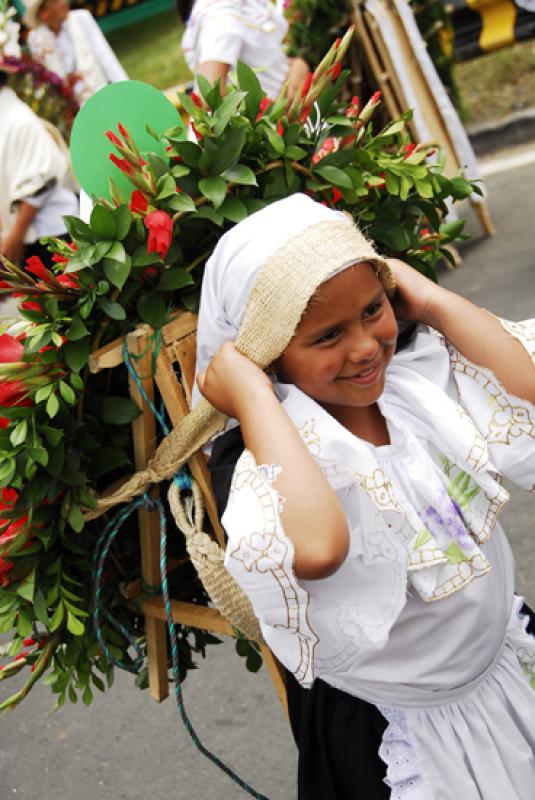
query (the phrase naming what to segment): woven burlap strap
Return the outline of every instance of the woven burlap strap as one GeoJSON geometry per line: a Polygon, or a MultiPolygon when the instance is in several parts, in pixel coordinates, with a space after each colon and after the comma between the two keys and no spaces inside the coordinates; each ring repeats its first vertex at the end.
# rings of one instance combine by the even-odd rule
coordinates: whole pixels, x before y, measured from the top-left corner
{"type": "Polygon", "coordinates": [[[202,493],[195,480],[192,485],[192,493],[183,504],[179,489],[173,481],[168,492],[169,505],[177,526],[185,536],[187,550],[204,587],[213,603],[224,616],[249,639],[263,643],[260,627],[249,600],[224,566],[224,551],[207,533],[203,532],[204,506],[202,493]]]}

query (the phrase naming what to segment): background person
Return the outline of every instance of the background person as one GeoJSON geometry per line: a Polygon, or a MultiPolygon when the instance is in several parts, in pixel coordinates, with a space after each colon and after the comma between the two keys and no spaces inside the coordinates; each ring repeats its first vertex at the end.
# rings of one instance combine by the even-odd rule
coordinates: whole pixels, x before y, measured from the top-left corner
{"type": "Polygon", "coordinates": [[[127,75],[90,12],[84,9],[70,11],[68,0],[29,0],[22,20],[30,30],[28,37],[28,46],[34,59],[51,71],[63,78],[73,77],[76,99],[81,104],[106,84],[128,79],[127,75]]]}
{"type": "Polygon", "coordinates": [[[302,58],[288,58],[285,53],[284,41],[288,28],[288,23],[269,0],[196,0],[190,14],[191,4],[186,0],[179,0],[178,10],[183,19],[187,21],[182,41],[184,56],[192,72],[201,74],[213,84],[219,77],[223,86],[230,70],[235,69],[238,59],[255,69],[262,88],[270,99],[276,99],[285,81],[289,80],[289,99],[304,80],[308,72],[308,66],[302,58]]]}

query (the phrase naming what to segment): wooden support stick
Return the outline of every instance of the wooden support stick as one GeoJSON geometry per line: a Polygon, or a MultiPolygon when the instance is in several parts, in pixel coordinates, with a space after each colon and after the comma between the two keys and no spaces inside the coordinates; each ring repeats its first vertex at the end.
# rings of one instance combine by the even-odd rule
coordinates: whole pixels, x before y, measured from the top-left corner
{"type": "MultiPolygon", "coordinates": [[[[159,702],[169,694],[167,665],[168,661],[166,623],[154,618],[146,618],[147,651],[149,678],[149,689],[152,697],[159,702]]],[[[143,580],[149,585],[159,585],[161,580],[159,561],[160,516],[157,511],[151,512],[141,508],[138,513],[141,549],[141,564],[143,580]]],[[[133,378],[129,375],[129,390],[132,398],[144,411],[133,423],[133,434],[135,465],[137,469],[143,469],[156,449],[156,424],[153,412],[146,406],[133,378]]],[[[148,349],[149,337],[148,331],[139,330],[127,336],[128,351],[134,356],[140,356],[136,362],[136,368],[147,396],[154,402],[154,382],[152,374],[151,353],[148,349]]]]}

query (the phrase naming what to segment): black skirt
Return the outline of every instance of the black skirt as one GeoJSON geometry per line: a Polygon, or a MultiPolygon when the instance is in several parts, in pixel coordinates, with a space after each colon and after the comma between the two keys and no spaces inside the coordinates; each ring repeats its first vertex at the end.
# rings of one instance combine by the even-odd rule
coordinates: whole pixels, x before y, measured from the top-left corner
{"type": "MultiPolygon", "coordinates": [[[[391,791],[384,782],[387,767],[378,754],[387,722],[376,706],[330,686],[320,679],[316,679],[310,689],[303,688],[289,671],[285,671],[285,675],[290,723],[298,751],[298,800],[388,800],[391,791]]],[[[244,448],[240,428],[234,428],[218,438],[214,444],[209,466],[220,518],[226,508],[234,467],[244,448]]],[[[535,635],[535,616],[525,604],[521,612],[529,617],[528,631],[535,635]]]]}

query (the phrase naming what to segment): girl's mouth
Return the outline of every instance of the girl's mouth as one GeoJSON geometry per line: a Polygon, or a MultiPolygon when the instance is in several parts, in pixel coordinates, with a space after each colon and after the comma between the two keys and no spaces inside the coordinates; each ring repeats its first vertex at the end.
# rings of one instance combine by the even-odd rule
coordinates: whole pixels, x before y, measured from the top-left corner
{"type": "Polygon", "coordinates": [[[366,385],[373,384],[380,376],[382,368],[382,362],[380,359],[376,364],[364,370],[353,376],[342,377],[342,379],[358,385],[366,385]]]}

